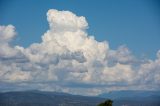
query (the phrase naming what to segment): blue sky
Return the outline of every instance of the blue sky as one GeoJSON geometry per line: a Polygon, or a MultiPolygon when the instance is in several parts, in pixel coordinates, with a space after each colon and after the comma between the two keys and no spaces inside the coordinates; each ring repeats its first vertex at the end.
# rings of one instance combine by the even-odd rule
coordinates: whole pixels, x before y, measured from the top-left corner
{"type": "Polygon", "coordinates": [[[88,1],[90,0],[45,0],[47,1],[39,0],[16,0],[12,1],[8,0],[0,0],[0,24],[2,25],[13,24],[16,28],[18,33],[18,37],[16,39],[14,43],[26,47],[35,42],[41,42],[41,36],[48,28],[48,23],[46,20],[46,12],[52,8],[60,10],[68,10],[73,12],[80,16],[85,16],[89,24],[88,34],[96,36],[95,37],[98,41],[102,41],[107,40],[109,43],[111,48],[116,49],[120,45],[125,45],[137,56],[142,56],[151,58],[155,58],[155,54],[158,50],[160,46],[160,3],[156,0],[120,0],[122,1],[116,0],[102,0],[97,2],[96,0],[88,1]]]}
{"type": "Polygon", "coordinates": [[[96,95],[114,90],[159,90],[160,86],[160,2],[157,0],[91,0],[11,0],[1,0],[0,3],[0,91],[26,90],[37,89],[35,90],[53,91],[64,92],[83,95],[96,95]]]}

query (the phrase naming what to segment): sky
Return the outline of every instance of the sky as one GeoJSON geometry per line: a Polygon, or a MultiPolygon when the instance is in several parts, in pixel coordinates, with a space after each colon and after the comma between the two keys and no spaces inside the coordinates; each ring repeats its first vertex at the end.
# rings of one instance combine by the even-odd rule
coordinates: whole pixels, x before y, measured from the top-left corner
{"type": "Polygon", "coordinates": [[[157,0],[111,0],[92,1],[86,0],[28,0],[21,0],[0,0],[0,78],[0,91],[37,89],[40,90],[65,92],[69,93],[88,95],[95,95],[113,90],[159,90],[160,84],[160,41],[160,2],[157,0]]]}

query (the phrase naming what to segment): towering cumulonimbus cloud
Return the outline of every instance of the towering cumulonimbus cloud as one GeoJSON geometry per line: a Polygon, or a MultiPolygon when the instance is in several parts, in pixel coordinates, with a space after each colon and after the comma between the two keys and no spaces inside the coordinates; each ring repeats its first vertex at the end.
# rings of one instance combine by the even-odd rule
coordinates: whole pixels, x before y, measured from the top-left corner
{"type": "Polygon", "coordinates": [[[14,26],[10,25],[6,26],[0,26],[0,86],[0,90],[21,90],[34,89],[67,92],[77,94],[82,93],[85,95],[94,95],[105,92],[109,90],[126,89],[142,89],[157,90],[160,86],[160,51],[157,52],[157,59],[153,60],[147,59],[140,59],[136,58],[126,46],[121,46],[116,50],[110,49],[107,41],[101,42],[96,41],[93,36],[89,36],[86,30],[88,28],[88,24],[84,16],[77,16],[73,13],[69,11],[59,11],[54,9],[50,9],[47,13],[47,19],[49,23],[49,28],[46,32],[42,37],[42,43],[32,43],[29,47],[25,48],[20,46],[15,46],[10,44],[16,34],[14,26]]]}

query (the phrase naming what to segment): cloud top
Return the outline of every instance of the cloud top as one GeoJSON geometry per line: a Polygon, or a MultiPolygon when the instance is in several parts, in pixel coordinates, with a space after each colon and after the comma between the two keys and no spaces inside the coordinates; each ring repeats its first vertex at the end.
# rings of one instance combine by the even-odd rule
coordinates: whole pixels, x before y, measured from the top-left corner
{"type": "Polygon", "coordinates": [[[85,19],[85,17],[81,16],[79,17],[72,13],[73,12],[67,11],[59,11],[54,9],[50,9],[47,13],[47,19],[49,23],[50,27],[50,29],[53,29],[55,31],[61,31],[59,32],[66,31],[72,31],[83,30],[87,28],[88,24],[85,19]]]}

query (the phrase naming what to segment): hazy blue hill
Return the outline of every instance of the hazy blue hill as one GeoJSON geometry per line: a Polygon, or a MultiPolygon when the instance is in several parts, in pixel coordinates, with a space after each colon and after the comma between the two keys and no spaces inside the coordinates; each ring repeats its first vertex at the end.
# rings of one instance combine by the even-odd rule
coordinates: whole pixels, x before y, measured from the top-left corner
{"type": "Polygon", "coordinates": [[[158,91],[116,91],[99,95],[100,97],[93,97],[76,95],[66,94],[68,93],[52,92],[34,91],[14,91],[16,92],[12,92],[0,93],[0,106],[95,106],[105,100],[105,99],[101,97],[105,97],[107,100],[107,98],[111,98],[114,102],[113,101],[113,106],[155,106],[160,106],[160,92],[158,91]]]}
{"type": "Polygon", "coordinates": [[[101,102],[105,100],[104,99],[96,97],[81,96],[77,95],[73,95],[64,93],[52,92],[51,92],[33,91],[23,91],[19,92],[12,92],[0,93],[0,106],[97,106],[95,105],[101,102]]]}
{"type": "Polygon", "coordinates": [[[160,106],[160,91],[135,91],[125,90],[123,91],[115,91],[106,93],[99,95],[100,97],[109,98],[113,100],[114,101],[113,106],[120,106],[124,105],[129,106],[160,106]]]}
{"type": "Polygon", "coordinates": [[[100,94],[99,97],[109,98],[113,99],[124,98],[137,97],[135,99],[138,97],[145,97],[156,96],[160,96],[160,91],[143,91],[129,90],[123,90],[121,91],[114,91],[106,93],[100,94]]]}

